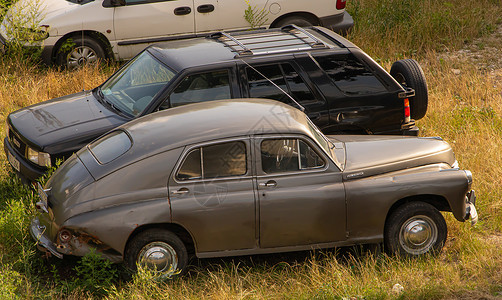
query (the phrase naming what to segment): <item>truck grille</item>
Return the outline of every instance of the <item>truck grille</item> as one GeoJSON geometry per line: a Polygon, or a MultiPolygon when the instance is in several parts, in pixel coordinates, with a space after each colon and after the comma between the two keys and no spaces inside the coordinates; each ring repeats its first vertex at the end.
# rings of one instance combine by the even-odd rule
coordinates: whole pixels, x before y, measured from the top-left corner
{"type": "Polygon", "coordinates": [[[25,157],[26,149],[26,144],[22,142],[20,138],[10,129],[9,128],[8,136],[9,134],[8,138],[11,145],[14,149],[19,154],[24,157],[25,157]]]}

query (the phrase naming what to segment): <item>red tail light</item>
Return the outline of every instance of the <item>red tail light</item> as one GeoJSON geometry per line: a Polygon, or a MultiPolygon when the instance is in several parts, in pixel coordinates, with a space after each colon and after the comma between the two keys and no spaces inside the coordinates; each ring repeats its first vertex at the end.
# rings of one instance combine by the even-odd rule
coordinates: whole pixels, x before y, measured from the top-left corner
{"type": "Polygon", "coordinates": [[[346,6],[346,0],[337,0],[336,5],[336,9],[340,10],[345,8],[346,6]]]}
{"type": "Polygon", "coordinates": [[[405,123],[407,123],[411,121],[411,114],[409,100],[410,99],[406,98],[404,100],[404,111],[405,123]]]}

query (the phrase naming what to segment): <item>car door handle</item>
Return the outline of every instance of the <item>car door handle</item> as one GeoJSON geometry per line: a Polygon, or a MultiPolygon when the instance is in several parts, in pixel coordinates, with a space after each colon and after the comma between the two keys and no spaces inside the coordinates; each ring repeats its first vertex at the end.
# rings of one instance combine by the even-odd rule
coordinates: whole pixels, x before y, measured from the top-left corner
{"type": "Polygon", "coordinates": [[[200,13],[208,13],[214,11],[215,8],[214,5],[208,4],[203,4],[205,5],[201,5],[197,7],[197,11],[200,13]]]}
{"type": "Polygon", "coordinates": [[[277,185],[276,181],[272,180],[270,180],[265,183],[259,183],[259,186],[262,187],[276,187],[277,185]]]}
{"type": "Polygon", "coordinates": [[[174,195],[183,195],[189,193],[189,189],[185,188],[182,188],[176,191],[172,191],[171,194],[174,195]]]}
{"type": "Polygon", "coordinates": [[[191,13],[191,8],[187,6],[183,6],[185,7],[179,7],[174,9],[174,14],[179,16],[182,15],[186,15],[191,13]]]}

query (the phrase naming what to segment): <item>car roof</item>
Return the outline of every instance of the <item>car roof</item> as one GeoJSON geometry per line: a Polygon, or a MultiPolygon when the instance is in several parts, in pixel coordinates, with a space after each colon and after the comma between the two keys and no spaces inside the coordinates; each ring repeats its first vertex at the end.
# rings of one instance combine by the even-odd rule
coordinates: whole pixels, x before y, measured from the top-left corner
{"type": "Polygon", "coordinates": [[[149,52],[178,72],[187,68],[231,61],[248,57],[287,53],[347,48],[356,47],[352,43],[335,33],[322,27],[302,28],[292,25],[288,25],[281,28],[273,29],[249,31],[219,32],[203,37],[185,40],[177,40],[155,44],[148,48],[149,52]]]}
{"type": "Polygon", "coordinates": [[[140,148],[143,147],[146,152],[152,154],[179,147],[212,140],[263,134],[304,134],[311,137],[308,119],[306,115],[299,110],[289,105],[273,100],[248,98],[246,99],[237,99],[210,101],[186,105],[151,114],[127,123],[119,128],[128,132],[133,141],[134,153],[142,152],[140,148]],[[156,145],[152,152],[152,144],[156,145]]]}

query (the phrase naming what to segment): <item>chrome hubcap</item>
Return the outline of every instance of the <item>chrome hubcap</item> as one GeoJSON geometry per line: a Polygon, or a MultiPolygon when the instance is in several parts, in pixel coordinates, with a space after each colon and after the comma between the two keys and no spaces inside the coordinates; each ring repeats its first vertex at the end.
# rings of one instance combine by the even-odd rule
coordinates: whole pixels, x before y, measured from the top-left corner
{"type": "Polygon", "coordinates": [[[437,227],[430,217],[422,215],[415,216],[407,220],[401,227],[399,235],[399,239],[402,247],[407,252],[414,255],[419,255],[428,252],[434,245],[438,237],[438,231],[437,227]]]}
{"type": "Polygon", "coordinates": [[[152,242],[143,247],[140,252],[138,256],[138,261],[140,265],[152,271],[163,274],[168,276],[174,274],[178,266],[178,258],[175,250],[168,244],[164,242],[152,242]]]}
{"type": "Polygon", "coordinates": [[[81,47],[77,47],[70,53],[69,53],[67,61],[68,67],[73,68],[73,69],[84,65],[89,63],[93,63],[97,61],[98,57],[94,50],[92,48],[85,46],[79,46],[81,47]]]}

